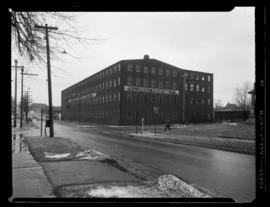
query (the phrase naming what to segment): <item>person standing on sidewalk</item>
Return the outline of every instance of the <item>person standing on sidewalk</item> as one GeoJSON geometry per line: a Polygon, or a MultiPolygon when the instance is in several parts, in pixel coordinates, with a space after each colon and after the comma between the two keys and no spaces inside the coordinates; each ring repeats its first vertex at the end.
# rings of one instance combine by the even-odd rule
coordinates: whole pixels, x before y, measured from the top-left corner
{"type": "Polygon", "coordinates": [[[166,125],[164,130],[166,133],[167,129],[170,131],[170,122],[167,118],[166,123],[166,125]]]}

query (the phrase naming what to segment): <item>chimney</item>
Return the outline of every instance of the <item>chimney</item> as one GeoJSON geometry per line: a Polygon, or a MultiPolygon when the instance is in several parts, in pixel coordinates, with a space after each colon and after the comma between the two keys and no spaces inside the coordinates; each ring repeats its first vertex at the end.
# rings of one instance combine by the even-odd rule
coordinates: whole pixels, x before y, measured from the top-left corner
{"type": "Polygon", "coordinates": [[[148,57],[150,56],[146,54],[146,56],[145,54],[143,59],[151,59],[148,57]]]}

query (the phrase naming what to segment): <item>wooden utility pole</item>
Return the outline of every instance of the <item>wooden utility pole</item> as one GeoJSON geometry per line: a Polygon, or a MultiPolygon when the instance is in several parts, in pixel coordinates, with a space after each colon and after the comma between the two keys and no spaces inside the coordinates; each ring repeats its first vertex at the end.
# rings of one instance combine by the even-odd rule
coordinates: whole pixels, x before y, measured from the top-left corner
{"type": "Polygon", "coordinates": [[[21,74],[21,115],[20,124],[20,128],[22,128],[23,118],[23,87],[24,89],[23,84],[23,82],[24,78],[23,80],[24,75],[27,75],[38,76],[38,74],[26,73],[24,73],[24,67],[22,67],[21,74]]]}
{"type": "Polygon", "coordinates": [[[50,133],[50,137],[54,137],[53,122],[53,116],[52,101],[52,97],[51,80],[51,75],[50,60],[50,56],[49,41],[49,37],[48,30],[58,30],[58,28],[56,27],[48,27],[48,26],[46,23],[45,26],[35,25],[35,28],[39,29],[44,31],[45,30],[46,39],[47,55],[47,70],[48,80],[48,84],[49,108],[49,117],[50,133]]]}
{"type": "Polygon", "coordinates": [[[17,124],[17,72],[18,68],[23,68],[23,66],[18,66],[17,64],[18,62],[15,58],[15,66],[11,66],[12,68],[14,67],[15,69],[14,68],[15,72],[15,77],[14,90],[15,94],[14,99],[15,104],[14,102],[14,122],[13,124],[15,128],[17,126],[16,122],[17,124]]]}
{"type": "Polygon", "coordinates": [[[14,100],[15,98],[14,103],[15,101],[14,108],[14,126],[16,129],[17,117],[17,61],[15,58],[15,87],[14,85],[15,89],[15,95],[14,100]]]}
{"type": "Polygon", "coordinates": [[[43,109],[41,109],[41,117],[40,122],[41,120],[41,127],[40,125],[41,131],[41,135],[39,136],[42,136],[42,130],[43,126],[42,128],[43,124],[43,109]]]}
{"type": "Polygon", "coordinates": [[[187,74],[185,74],[187,73],[183,74],[183,104],[182,108],[183,106],[182,111],[183,109],[182,114],[182,119],[184,125],[186,120],[184,119],[186,118],[185,115],[185,86],[187,74]]]}

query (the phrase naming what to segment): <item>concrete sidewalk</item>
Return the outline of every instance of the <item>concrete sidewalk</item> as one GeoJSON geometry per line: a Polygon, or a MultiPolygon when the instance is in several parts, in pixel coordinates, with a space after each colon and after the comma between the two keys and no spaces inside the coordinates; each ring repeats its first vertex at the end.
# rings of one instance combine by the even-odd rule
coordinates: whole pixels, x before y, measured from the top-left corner
{"type": "Polygon", "coordinates": [[[9,200],[16,202],[15,198],[51,198],[56,196],[53,193],[53,189],[44,172],[42,168],[39,163],[35,161],[28,149],[28,147],[24,140],[23,134],[31,133],[31,128],[15,129],[13,127],[12,132],[13,135],[12,140],[12,195],[9,200]]]}

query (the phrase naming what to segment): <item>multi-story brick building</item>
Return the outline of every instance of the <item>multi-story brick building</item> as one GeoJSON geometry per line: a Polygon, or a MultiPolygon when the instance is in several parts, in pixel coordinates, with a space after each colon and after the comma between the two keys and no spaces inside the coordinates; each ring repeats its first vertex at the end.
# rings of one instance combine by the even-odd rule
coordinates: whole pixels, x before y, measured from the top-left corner
{"type": "Polygon", "coordinates": [[[151,59],[146,54],[143,59],[122,60],[79,82],[67,88],[62,91],[62,119],[71,121],[96,122],[124,125],[134,124],[143,116],[145,124],[153,124],[156,118],[156,123],[164,123],[167,118],[173,123],[194,122],[208,122],[213,120],[213,74],[183,69],[176,67],[155,59],[151,59]]]}

